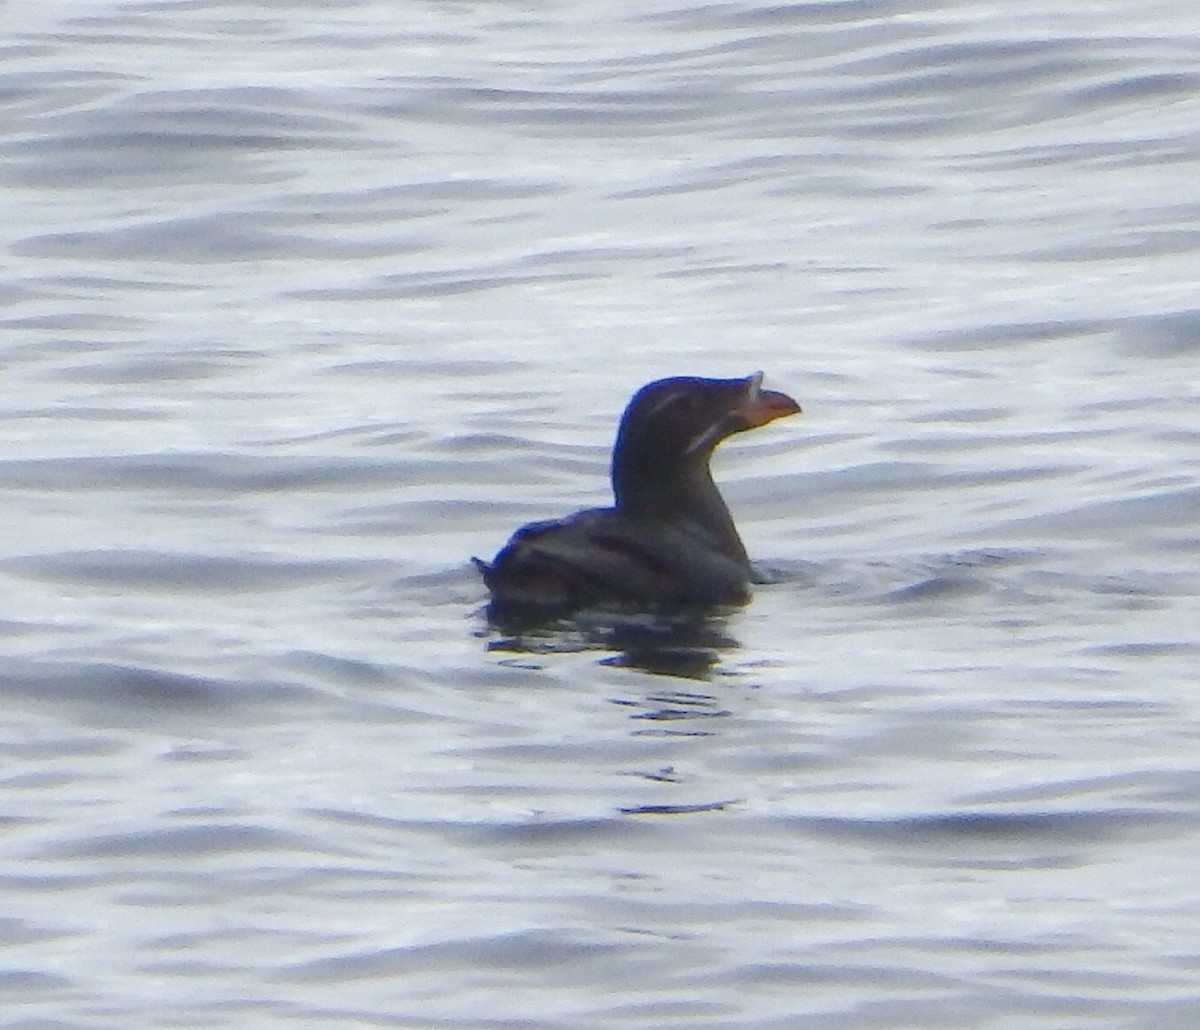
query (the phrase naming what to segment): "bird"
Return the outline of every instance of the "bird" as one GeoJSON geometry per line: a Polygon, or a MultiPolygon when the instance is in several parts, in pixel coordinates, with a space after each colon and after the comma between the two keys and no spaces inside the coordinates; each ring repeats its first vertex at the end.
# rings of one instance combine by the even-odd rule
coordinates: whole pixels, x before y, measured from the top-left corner
{"type": "Polygon", "coordinates": [[[657,380],[638,389],[621,417],[611,460],[612,507],[586,509],[564,518],[531,523],[518,529],[490,563],[474,557],[490,595],[491,614],[568,612],[612,605],[642,609],[733,606],[748,603],[752,566],[725,502],[712,479],[709,462],[716,447],[728,437],[801,412],[800,405],[787,394],[762,388],[762,371],[743,378],[725,379],[679,376],[657,380]]]}

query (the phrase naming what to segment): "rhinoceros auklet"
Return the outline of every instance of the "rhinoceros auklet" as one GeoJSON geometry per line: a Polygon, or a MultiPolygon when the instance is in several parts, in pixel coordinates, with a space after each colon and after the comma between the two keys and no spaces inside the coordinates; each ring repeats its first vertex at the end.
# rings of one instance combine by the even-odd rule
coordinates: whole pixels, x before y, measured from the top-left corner
{"type": "Polygon", "coordinates": [[[613,507],[584,510],[563,519],[532,523],[517,530],[491,564],[474,559],[491,594],[493,610],[570,610],[612,603],[645,607],[743,604],[749,599],[750,563],[726,505],[712,480],[709,465],[715,446],[730,436],[800,412],[799,404],[783,393],[761,389],[762,372],[740,379],[673,377],[652,382],[635,393],[622,418],[612,456],[613,507]]]}

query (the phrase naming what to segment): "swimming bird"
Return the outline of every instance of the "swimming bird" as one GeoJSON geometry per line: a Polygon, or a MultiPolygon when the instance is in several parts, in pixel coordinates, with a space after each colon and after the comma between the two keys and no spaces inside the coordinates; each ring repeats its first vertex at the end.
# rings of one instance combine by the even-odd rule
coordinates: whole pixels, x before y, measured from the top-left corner
{"type": "Polygon", "coordinates": [[[752,567],[728,509],[711,476],[710,459],[716,447],[726,438],[802,411],[788,394],[763,389],[761,371],[744,378],[726,379],[675,377],[655,381],[639,389],[627,406],[619,426],[611,461],[612,507],[583,510],[565,518],[532,523],[517,530],[491,563],[473,558],[490,592],[492,611],[566,611],[611,604],[643,608],[734,605],[747,603],[752,567]]]}

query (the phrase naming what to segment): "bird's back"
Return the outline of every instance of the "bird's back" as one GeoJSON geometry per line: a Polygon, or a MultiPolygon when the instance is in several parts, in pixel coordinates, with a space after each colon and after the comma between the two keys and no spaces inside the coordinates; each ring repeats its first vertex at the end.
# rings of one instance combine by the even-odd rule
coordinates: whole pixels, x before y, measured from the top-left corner
{"type": "Polygon", "coordinates": [[[533,523],[518,530],[492,563],[477,562],[496,605],[550,608],[573,608],[606,602],[669,605],[743,604],[748,598],[749,570],[681,526],[649,526],[628,520],[612,509],[590,509],[560,520],[533,523]]]}

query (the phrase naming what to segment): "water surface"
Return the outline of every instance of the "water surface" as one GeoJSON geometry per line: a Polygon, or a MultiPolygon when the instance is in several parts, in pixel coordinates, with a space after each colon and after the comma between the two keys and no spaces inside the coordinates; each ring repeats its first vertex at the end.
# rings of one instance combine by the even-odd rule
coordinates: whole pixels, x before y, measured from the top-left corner
{"type": "Polygon", "coordinates": [[[1168,4],[800,3],[529,5],[75,2],[22,9],[1,48],[6,119],[0,140],[3,577],[1,943],[6,1027],[725,1027],[1193,1026],[1200,1006],[1200,897],[1192,870],[1200,831],[1197,594],[1200,170],[1200,17],[1168,4]],[[490,556],[518,524],[607,501],[606,462],[617,415],[636,387],[662,374],[744,375],[757,369],[803,403],[806,415],[740,438],[717,455],[716,474],[766,578],[751,606],[662,637],[593,621],[521,640],[488,629],[471,554],[490,556]]]}

